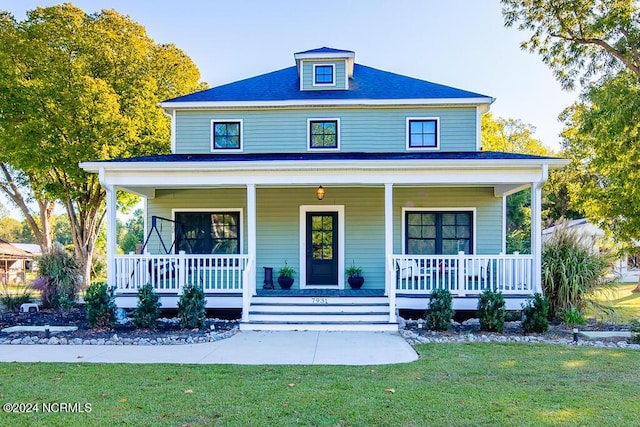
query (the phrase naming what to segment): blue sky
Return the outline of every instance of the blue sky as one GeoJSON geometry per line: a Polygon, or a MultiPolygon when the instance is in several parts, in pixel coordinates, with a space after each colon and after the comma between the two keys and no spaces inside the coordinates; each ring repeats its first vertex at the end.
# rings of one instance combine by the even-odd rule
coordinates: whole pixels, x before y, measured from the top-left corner
{"type": "MultiPolygon", "coordinates": [[[[539,56],[521,50],[519,45],[527,36],[516,29],[504,27],[499,0],[329,0],[317,1],[295,0],[78,0],[71,2],[89,13],[105,9],[114,9],[146,27],[148,34],[158,43],[174,43],[191,57],[201,72],[201,79],[215,86],[294,65],[293,53],[325,46],[355,51],[356,63],[492,96],[496,99],[491,110],[495,116],[519,119],[536,127],[535,137],[550,148],[559,149],[559,133],[562,127],[557,118],[559,113],[577,99],[577,94],[563,91],[539,56]]],[[[9,11],[19,20],[25,19],[25,12],[39,6],[51,6],[61,1],[0,0],[0,9],[9,11]]]]}

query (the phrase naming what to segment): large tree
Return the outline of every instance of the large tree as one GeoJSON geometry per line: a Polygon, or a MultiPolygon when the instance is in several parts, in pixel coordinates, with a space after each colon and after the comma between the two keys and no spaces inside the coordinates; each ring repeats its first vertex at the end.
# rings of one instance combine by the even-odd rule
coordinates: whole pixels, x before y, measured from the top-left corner
{"type": "Polygon", "coordinates": [[[173,45],[155,44],[142,26],[110,9],[88,15],[71,3],[29,11],[24,21],[18,22],[8,13],[0,12],[0,139],[3,145],[1,160],[26,176],[31,184],[37,183],[35,190],[60,201],[67,211],[76,255],[82,267],[86,284],[89,280],[96,237],[103,221],[105,192],[101,187],[97,175],[84,173],[77,165],[81,161],[163,153],[169,152],[169,122],[158,106],[159,101],[193,91],[201,87],[197,68],[185,54],[173,45]]]}
{"type": "Polygon", "coordinates": [[[521,46],[525,49],[542,56],[543,62],[550,66],[556,77],[565,88],[573,88],[577,79],[586,85],[594,78],[598,79],[604,75],[611,76],[625,68],[640,78],[640,14],[637,0],[501,0],[503,5],[503,14],[506,26],[514,26],[531,34],[529,40],[523,42],[521,46]]]}

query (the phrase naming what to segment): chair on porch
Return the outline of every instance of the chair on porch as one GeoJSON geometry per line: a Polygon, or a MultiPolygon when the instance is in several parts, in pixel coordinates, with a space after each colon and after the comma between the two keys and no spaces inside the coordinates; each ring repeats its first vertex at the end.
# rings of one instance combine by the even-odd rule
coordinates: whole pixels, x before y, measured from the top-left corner
{"type": "Polygon", "coordinates": [[[466,276],[469,283],[469,290],[484,291],[493,281],[491,280],[492,274],[492,265],[491,260],[487,258],[488,259],[482,259],[475,262],[474,268],[469,268],[468,263],[465,267],[466,276]]]}
{"type": "Polygon", "coordinates": [[[425,290],[431,290],[433,276],[439,269],[424,265],[420,266],[417,260],[413,259],[397,260],[397,270],[396,274],[398,283],[404,282],[404,286],[400,288],[420,289],[425,290]]]}

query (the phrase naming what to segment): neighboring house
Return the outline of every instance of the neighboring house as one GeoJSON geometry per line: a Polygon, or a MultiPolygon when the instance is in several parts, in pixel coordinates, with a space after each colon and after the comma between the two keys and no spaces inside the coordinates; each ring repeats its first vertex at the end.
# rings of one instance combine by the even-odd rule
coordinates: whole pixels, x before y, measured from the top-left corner
{"type": "Polygon", "coordinates": [[[23,283],[26,281],[25,268],[28,262],[33,259],[33,254],[17,247],[17,246],[0,239],[0,284],[23,283]]]}
{"type": "Polygon", "coordinates": [[[322,48],[294,54],[295,66],[165,101],[160,105],[171,119],[171,154],[81,163],[84,169],[98,174],[107,194],[108,283],[115,286],[118,306],[135,307],[138,288],[149,281],[162,296],[163,307],[175,307],[182,287],[192,282],[205,288],[208,307],[242,308],[242,329],[395,329],[397,309],[425,309],[432,289],[446,287],[453,292],[455,309],[476,309],[478,293],[489,287],[503,291],[509,308],[519,309],[524,298],[540,290],[541,234],[541,189],[549,170],[567,164],[564,159],[481,151],[481,118],[494,100],[487,96],[355,64],[353,51],[322,48]],[[116,188],[145,196],[148,238],[142,255],[115,255],[116,188]],[[532,255],[505,254],[505,196],[532,187],[532,255]],[[285,264],[297,270],[292,290],[263,289],[285,264]],[[359,290],[350,290],[344,272],[353,264],[363,268],[364,286],[359,290]]]}
{"type": "MultiPolygon", "coordinates": [[[[599,251],[604,243],[606,243],[604,231],[584,218],[568,221],[566,226],[582,235],[584,239],[588,239],[586,243],[592,245],[594,249],[599,251]]],[[[640,273],[640,255],[626,255],[617,260],[615,264],[615,271],[619,276],[619,280],[626,283],[633,282],[638,282],[640,273]]],[[[543,242],[546,242],[557,228],[554,226],[543,230],[543,242]]]]}

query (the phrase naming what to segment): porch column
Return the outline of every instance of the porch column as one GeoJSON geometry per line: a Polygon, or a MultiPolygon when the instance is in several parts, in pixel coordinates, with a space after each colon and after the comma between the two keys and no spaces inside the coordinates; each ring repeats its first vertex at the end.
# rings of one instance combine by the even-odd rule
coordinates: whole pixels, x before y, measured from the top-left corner
{"type": "Polygon", "coordinates": [[[543,182],[537,182],[531,184],[531,252],[533,256],[533,271],[532,278],[534,282],[533,292],[542,292],[542,287],[541,283],[542,277],[542,267],[541,258],[542,254],[541,237],[541,200],[542,188],[543,182]]]}
{"type": "Polygon", "coordinates": [[[106,192],[106,226],[107,242],[106,246],[107,266],[107,284],[110,286],[116,286],[116,282],[115,259],[117,242],[116,241],[117,236],[116,227],[116,213],[117,209],[116,204],[116,188],[112,185],[107,185],[104,180],[104,171],[102,168],[99,172],[99,179],[106,192]]]}
{"type": "Polygon", "coordinates": [[[257,232],[256,219],[256,189],[255,184],[247,184],[246,188],[247,206],[247,246],[248,262],[243,276],[244,280],[243,286],[242,311],[242,322],[249,322],[249,310],[252,296],[255,295],[256,283],[256,253],[257,249],[256,236],[257,232]]]}
{"type": "Polygon", "coordinates": [[[397,322],[396,315],[396,304],[395,285],[391,262],[391,258],[393,254],[393,184],[389,183],[385,183],[385,268],[385,285],[387,296],[389,297],[390,311],[390,322],[393,323],[397,322]]]}

